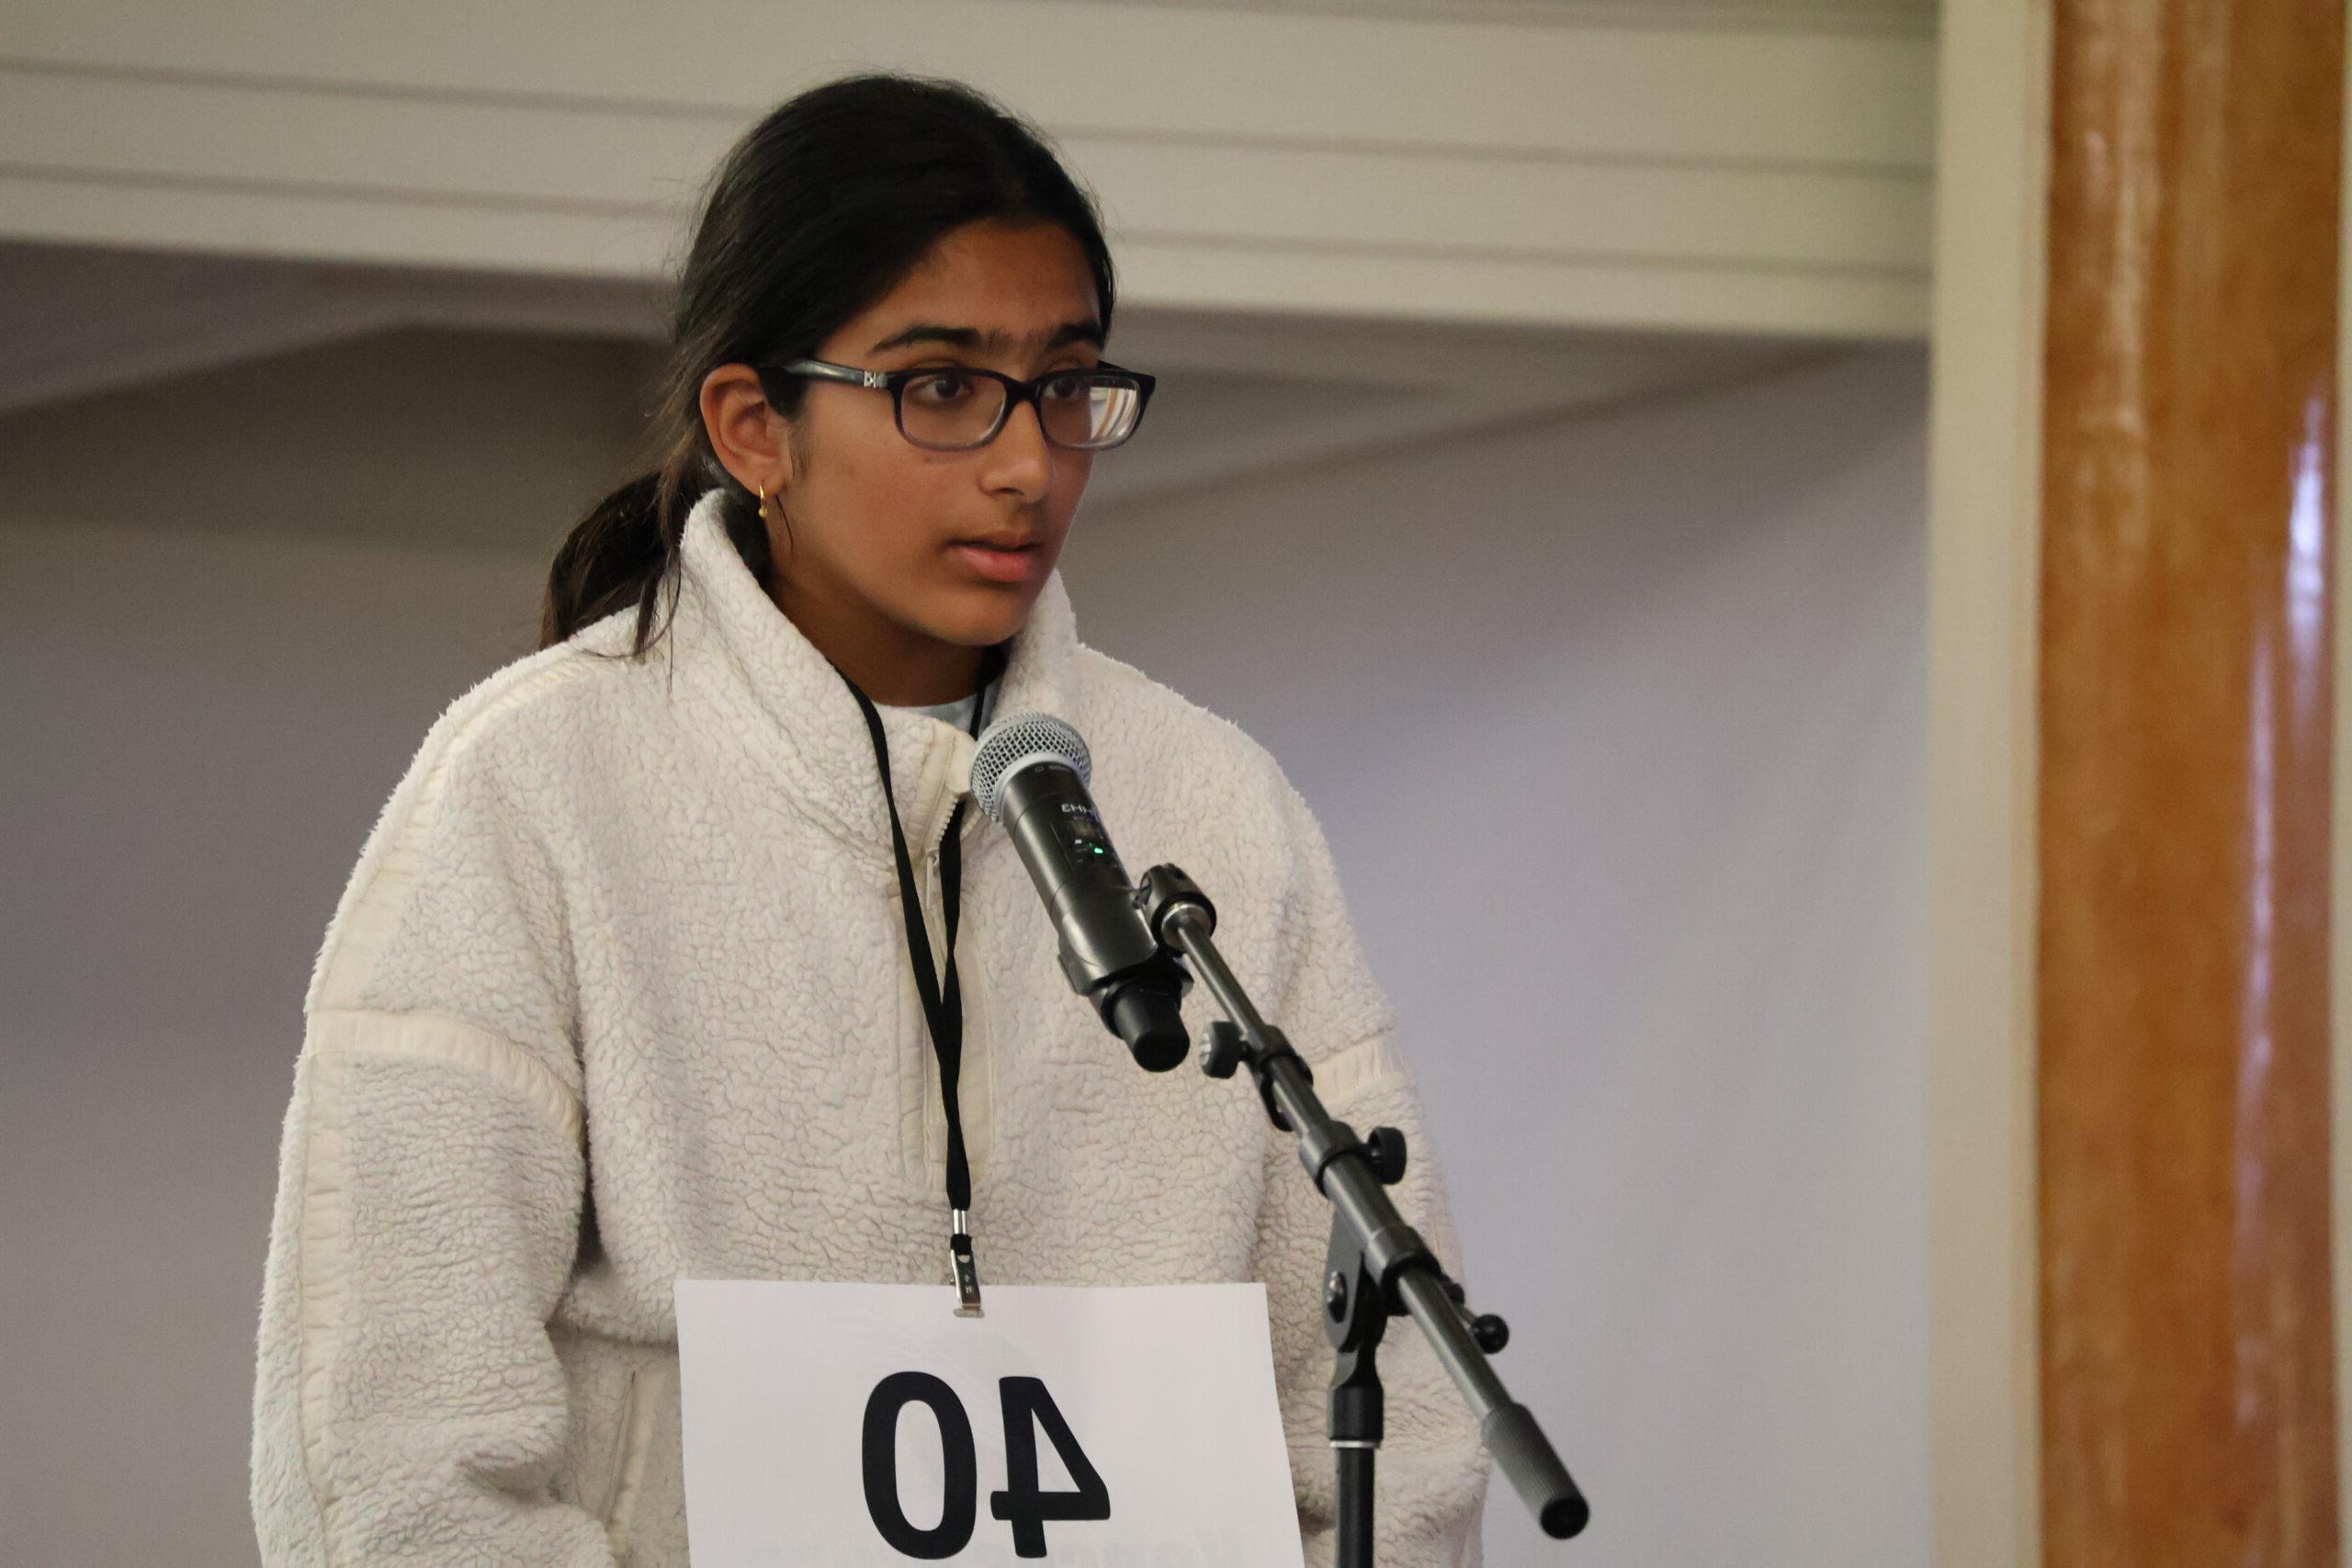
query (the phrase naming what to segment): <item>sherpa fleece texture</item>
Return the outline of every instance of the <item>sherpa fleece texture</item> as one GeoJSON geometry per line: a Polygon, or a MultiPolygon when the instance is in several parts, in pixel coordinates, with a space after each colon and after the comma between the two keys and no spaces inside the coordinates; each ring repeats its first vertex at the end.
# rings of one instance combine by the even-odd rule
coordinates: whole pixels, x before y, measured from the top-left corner
{"type": "MultiPolygon", "coordinates": [[[[713,494],[690,514],[675,623],[647,660],[616,659],[630,628],[618,615],[489,677],[435,723],[369,838],[318,955],[285,1131],[258,1343],[251,1503],[266,1564],[673,1568],[687,1562],[672,1282],[681,1277],[944,1283],[944,1123],[924,1020],[908,964],[888,829],[864,720],[837,673],[766,597],[726,537],[713,494]]],[[[1316,1299],[1329,1212],[1245,1082],[1141,1073],[1063,980],[1049,924],[1011,843],[967,807],[959,961],[967,1014],[963,1094],[984,1281],[1079,1285],[1264,1280],[1297,1504],[1311,1564],[1329,1562],[1333,1489],[1322,1405],[1329,1364],[1316,1299]]],[[[1284,1025],[1337,1116],[1407,1129],[1414,1154],[1396,1201],[1451,1265],[1457,1247],[1386,1001],[1368,973],[1318,825],[1267,753],[1231,726],[1080,641],[1058,574],[1015,639],[997,707],[1067,717],[1092,744],[1094,793],[1130,866],[1180,863],[1217,902],[1220,944],[1266,1013],[1284,1025]]],[[[1400,1323],[1383,1348],[1389,1422],[1378,1475],[1381,1559],[1400,1568],[1476,1563],[1486,1467],[1475,1427],[1418,1333],[1400,1323]]],[[[886,711],[887,741],[936,944],[938,842],[968,773],[972,739],[922,713],[886,711]]],[[[1199,993],[1187,1003],[1198,1038],[1210,1013],[1199,993]]]]}

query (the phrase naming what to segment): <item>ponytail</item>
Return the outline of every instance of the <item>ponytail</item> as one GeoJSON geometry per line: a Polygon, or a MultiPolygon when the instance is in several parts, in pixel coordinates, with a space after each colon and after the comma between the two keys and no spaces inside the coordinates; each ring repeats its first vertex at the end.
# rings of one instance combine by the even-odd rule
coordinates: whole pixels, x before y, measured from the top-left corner
{"type": "Polygon", "coordinates": [[[549,570],[539,645],[544,648],[565,640],[587,624],[633,603],[639,606],[639,623],[632,651],[641,652],[650,634],[648,588],[659,583],[666,567],[659,505],[660,474],[655,471],[625,484],[600,502],[574,526],[557,553],[549,570]]]}
{"type": "MultiPolygon", "coordinates": [[[[549,568],[539,641],[541,649],[566,640],[585,626],[625,608],[637,611],[629,655],[641,657],[661,634],[656,618],[665,598],[674,606],[679,555],[685,516],[712,485],[695,444],[683,444],[661,467],[619,487],[594,506],[571,530],[549,568]]],[[[763,584],[769,580],[770,547],[765,529],[749,498],[730,493],[721,504],[728,535],[749,569],[763,584]]]]}

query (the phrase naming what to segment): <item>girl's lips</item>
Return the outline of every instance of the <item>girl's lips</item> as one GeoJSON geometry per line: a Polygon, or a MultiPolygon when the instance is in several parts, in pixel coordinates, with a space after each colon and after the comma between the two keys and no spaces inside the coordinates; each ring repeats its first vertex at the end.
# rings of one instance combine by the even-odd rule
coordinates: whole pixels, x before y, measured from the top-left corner
{"type": "Polygon", "coordinates": [[[1042,577],[1045,558],[1040,547],[1034,545],[1011,549],[967,542],[950,545],[948,553],[978,576],[993,582],[1017,583],[1042,577]]]}

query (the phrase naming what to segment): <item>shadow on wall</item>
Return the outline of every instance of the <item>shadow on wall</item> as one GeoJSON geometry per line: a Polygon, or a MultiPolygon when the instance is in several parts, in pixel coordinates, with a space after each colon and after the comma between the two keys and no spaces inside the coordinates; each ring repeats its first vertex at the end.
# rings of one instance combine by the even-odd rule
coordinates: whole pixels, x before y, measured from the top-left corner
{"type": "Polygon", "coordinates": [[[633,472],[644,387],[660,364],[661,347],[639,341],[414,330],[380,333],[0,417],[0,524],[89,523],[403,544],[436,549],[549,556],[569,521],[633,472]]]}

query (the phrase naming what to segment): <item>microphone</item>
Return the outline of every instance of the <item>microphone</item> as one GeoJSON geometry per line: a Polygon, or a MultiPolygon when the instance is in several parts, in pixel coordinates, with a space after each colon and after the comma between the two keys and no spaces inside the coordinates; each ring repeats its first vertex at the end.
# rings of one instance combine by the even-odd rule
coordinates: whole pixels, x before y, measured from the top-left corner
{"type": "Polygon", "coordinates": [[[979,736],[971,769],[971,789],[982,810],[1010,835],[1057,929],[1059,963],[1073,990],[1093,1003],[1104,1025],[1125,1043],[1139,1066],[1151,1072],[1167,1071],[1184,1059],[1190,1041],[1177,1004],[1191,984],[1191,974],[1154,937],[1088,791],[1091,755],[1074,728],[1049,714],[1023,712],[997,718],[979,736]]]}

